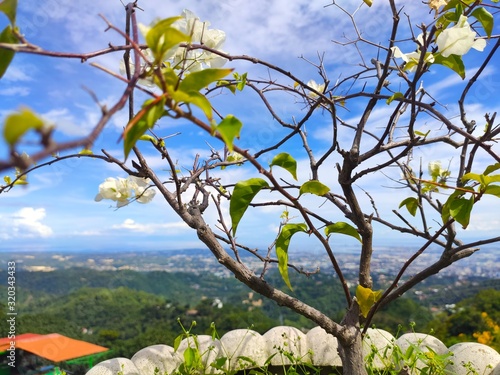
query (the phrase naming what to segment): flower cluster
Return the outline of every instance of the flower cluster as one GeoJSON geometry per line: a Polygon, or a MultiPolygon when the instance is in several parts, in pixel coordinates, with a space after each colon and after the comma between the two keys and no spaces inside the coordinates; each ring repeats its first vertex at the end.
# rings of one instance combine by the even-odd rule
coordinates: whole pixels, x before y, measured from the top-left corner
{"type": "MultiPolygon", "coordinates": [[[[226,35],[224,31],[216,29],[209,29],[210,22],[206,21],[202,21],[192,12],[188,10],[184,10],[180,19],[174,22],[172,26],[181,32],[191,37],[191,44],[200,44],[215,50],[223,52],[221,49],[226,39],[226,35]]],[[[199,49],[190,50],[184,47],[178,46],[167,52],[165,60],[169,61],[172,67],[178,67],[191,72],[201,70],[206,67],[215,68],[221,68],[228,60],[211,52],[199,49]]],[[[138,25],[145,36],[151,28],[150,26],[138,25]]]]}
{"type": "MultiPolygon", "coordinates": [[[[209,29],[210,23],[206,21],[202,22],[194,13],[188,10],[184,10],[182,14],[182,18],[174,23],[173,27],[186,34],[191,36],[191,43],[201,44],[207,47],[220,51],[225,41],[226,36],[224,31],[216,29],[209,29]]],[[[177,48],[172,55],[173,64],[178,65],[181,61],[186,60],[186,69],[190,71],[196,71],[200,70],[205,66],[213,68],[221,68],[228,60],[213,53],[203,50],[192,50],[188,51],[184,48],[177,48]]]]}
{"type": "MultiPolygon", "coordinates": [[[[475,49],[479,51],[483,51],[487,42],[483,39],[478,39],[475,31],[471,29],[466,16],[461,15],[454,26],[442,31],[436,38],[437,49],[437,53],[433,54],[429,52],[425,53],[424,62],[428,64],[434,63],[436,54],[439,54],[443,59],[453,55],[460,57],[468,53],[471,48],[475,49]]],[[[417,38],[417,51],[404,54],[397,46],[391,48],[393,58],[402,58],[405,63],[404,70],[411,72],[415,71],[418,65],[421,53],[420,47],[424,45],[424,37],[421,33],[417,38]]]]}
{"type": "MultiPolygon", "coordinates": [[[[323,93],[325,88],[325,84],[319,84],[313,80],[309,80],[306,85],[318,92],[323,93]]],[[[318,96],[315,92],[311,91],[310,91],[308,95],[309,97],[313,98],[313,99],[318,97],[318,96]]]]}
{"type": "Polygon", "coordinates": [[[117,208],[127,205],[131,200],[135,200],[141,203],[149,203],[155,197],[155,190],[148,188],[150,183],[149,179],[134,177],[136,176],[130,176],[127,178],[107,178],[104,182],[99,185],[99,191],[94,200],[98,202],[104,199],[109,199],[117,202],[117,208]]]}

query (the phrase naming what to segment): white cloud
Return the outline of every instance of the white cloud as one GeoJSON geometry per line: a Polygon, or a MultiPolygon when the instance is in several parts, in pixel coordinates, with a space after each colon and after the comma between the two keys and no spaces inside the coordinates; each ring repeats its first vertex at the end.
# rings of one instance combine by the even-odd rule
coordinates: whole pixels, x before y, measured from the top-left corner
{"type": "Polygon", "coordinates": [[[42,117],[47,121],[54,124],[57,130],[69,136],[83,136],[88,135],[89,132],[97,123],[99,116],[97,112],[88,111],[87,110],[83,116],[78,116],[73,112],[66,108],[54,108],[43,114],[42,117]]]}
{"type": "Polygon", "coordinates": [[[13,82],[17,82],[19,81],[23,82],[32,81],[33,79],[28,73],[27,75],[27,71],[31,71],[33,69],[27,67],[20,64],[10,64],[5,74],[2,78],[2,80],[13,82]]]}
{"type": "Polygon", "coordinates": [[[0,215],[0,222],[1,226],[0,233],[0,238],[4,239],[21,238],[36,238],[40,237],[44,238],[52,236],[53,232],[52,228],[42,222],[46,216],[46,212],[44,208],[25,207],[14,213],[9,215],[0,215]]]}
{"type": "Polygon", "coordinates": [[[29,95],[31,91],[28,87],[18,86],[14,87],[11,87],[3,89],[0,90],[0,95],[7,96],[16,96],[21,97],[29,95]]]}
{"type": "Polygon", "coordinates": [[[158,223],[150,223],[144,224],[138,223],[132,219],[129,218],[124,220],[124,222],[120,224],[111,226],[114,229],[121,230],[125,230],[129,231],[142,233],[149,234],[158,233],[156,234],[176,233],[182,231],[189,230],[189,227],[184,222],[158,223]]]}

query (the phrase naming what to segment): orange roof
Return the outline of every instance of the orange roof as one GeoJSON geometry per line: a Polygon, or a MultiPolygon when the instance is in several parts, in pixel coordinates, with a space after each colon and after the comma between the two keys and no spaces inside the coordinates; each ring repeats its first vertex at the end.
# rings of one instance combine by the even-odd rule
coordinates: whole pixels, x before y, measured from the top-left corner
{"type": "Polygon", "coordinates": [[[8,350],[10,346],[10,342],[15,340],[17,346],[17,342],[21,341],[25,339],[41,336],[40,334],[26,333],[24,334],[16,335],[14,339],[6,337],[7,338],[0,338],[0,352],[2,352],[8,350]]]}
{"type": "Polygon", "coordinates": [[[16,348],[21,349],[54,362],[59,362],[73,359],[89,355],[107,351],[108,349],[104,347],[79,340],[74,339],[55,333],[51,334],[45,335],[38,335],[34,337],[19,339],[21,335],[16,338],[16,348]]]}

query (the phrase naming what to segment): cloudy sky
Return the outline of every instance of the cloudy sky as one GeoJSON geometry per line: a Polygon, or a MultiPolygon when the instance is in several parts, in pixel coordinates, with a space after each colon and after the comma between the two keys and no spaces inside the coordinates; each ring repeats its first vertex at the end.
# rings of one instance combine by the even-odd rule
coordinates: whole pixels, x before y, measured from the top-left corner
{"type": "MultiPolygon", "coordinates": [[[[28,186],[18,186],[0,197],[0,250],[22,250],[175,249],[200,247],[195,235],[173,214],[158,195],[149,206],[135,203],[117,210],[111,201],[94,202],[100,184],[106,177],[125,177],[118,167],[97,160],[77,158],[56,163],[31,173],[28,186]]],[[[313,65],[323,54],[328,75],[333,82],[355,70],[360,58],[354,47],[343,48],[332,40],[344,42],[356,38],[350,20],[327,0],[224,0],[192,0],[188,1],[144,0],[138,2],[143,11],[137,11],[138,21],[148,25],[154,19],[179,15],[185,7],[197,14],[201,20],[210,20],[211,27],[226,31],[224,50],[234,55],[244,54],[254,56],[290,71],[304,81],[320,79],[313,65]]],[[[66,140],[84,136],[97,122],[101,111],[86,90],[92,91],[102,104],[113,105],[124,88],[123,83],[89,65],[91,61],[118,73],[122,53],[116,53],[85,62],[23,54],[17,54],[7,73],[0,81],[0,120],[21,106],[28,106],[56,126],[58,139],[66,140]]],[[[108,31],[100,13],[117,26],[124,26],[124,8],[119,0],[47,0],[43,2],[24,0],[19,3],[18,24],[28,41],[49,50],[71,52],[92,52],[124,41],[116,32],[108,31]]],[[[255,149],[271,143],[282,132],[259,102],[242,94],[236,98],[225,94],[212,98],[223,113],[232,113],[242,120],[246,131],[239,142],[240,147],[255,149]]],[[[197,154],[208,157],[211,147],[222,149],[218,140],[205,137],[196,129],[181,121],[160,123],[165,134],[181,133],[167,142],[181,169],[190,167],[189,162],[197,154]]],[[[390,16],[386,1],[376,0],[372,9],[347,1],[338,1],[348,12],[356,11],[356,20],[363,37],[376,43],[385,43],[390,16]]],[[[240,238],[252,246],[267,248],[276,234],[281,209],[269,209],[246,215],[240,226],[240,238]]],[[[480,121],[486,112],[491,112],[499,103],[500,78],[493,68],[500,62],[497,56],[474,89],[467,115],[480,121]]],[[[380,210],[390,213],[406,195],[392,188],[384,175],[367,176],[362,186],[377,196],[380,210]]],[[[449,100],[464,83],[452,71],[440,70],[429,75],[425,86],[442,100],[449,100]]],[[[127,120],[126,111],[122,111],[114,117],[94,147],[94,154],[102,148],[123,159],[122,146],[118,139],[127,120]]],[[[493,202],[476,208],[468,236],[493,235],[500,225],[498,213],[490,209],[493,202]]],[[[318,150],[329,146],[324,140],[329,138],[328,117],[318,113],[309,129],[312,147],[318,150]]],[[[405,2],[405,14],[411,15],[412,23],[431,23],[432,15],[420,1],[405,2]]],[[[274,102],[276,110],[288,120],[302,109],[291,97],[282,96],[274,102]]],[[[227,65],[257,78],[270,79],[269,72],[249,63],[232,63],[227,65]]],[[[381,228],[376,237],[376,246],[407,244],[394,233],[381,228]]],[[[424,157],[439,160],[445,165],[456,163],[448,149],[428,148],[424,157]]],[[[250,168],[232,168],[222,179],[244,179],[257,176],[250,168]]],[[[151,158],[151,165],[168,174],[165,162],[155,157],[151,149],[145,148],[143,153],[151,158]]],[[[303,151],[292,147],[290,151],[302,165],[307,165],[303,151]]],[[[374,113],[373,120],[387,118],[390,108],[380,108],[374,113]]],[[[355,107],[343,114],[347,121],[355,123],[358,113],[355,107]]],[[[466,64],[470,75],[478,67],[473,52],[466,64]]],[[[332,162],[332,174],[323,174],[323,182],[334,184],[335,176],[332,162]]],[[[445,110],[451,118],[457,114],[456,105],[450,104],[445,110]]],[[[7,150],[3,142],[0,146],[0,158],[7,158],[7,150]]],[[[340,244],[355,246],[355,242],[343,238],[340,244]]],[[[410,53],[412,46],[401,42],[401,48],[410,53]]],[[[422,123],[422,131],[438,124],[422,123]]],[[[0,14],[0,28],[8,22],[0,14]]],[[[215,220],[215,212],[210,212],[207,220],[215,220]]],[[[303,172],[298,179],[307,180],[308,174],[303,172]]],[[[371,49],[362,50],[368,58],[371,49]]],[[[408,24],[404,16],[403,30],[408,24]]],[[[365,209],[370,212],[368,200],[365,209]]]]}

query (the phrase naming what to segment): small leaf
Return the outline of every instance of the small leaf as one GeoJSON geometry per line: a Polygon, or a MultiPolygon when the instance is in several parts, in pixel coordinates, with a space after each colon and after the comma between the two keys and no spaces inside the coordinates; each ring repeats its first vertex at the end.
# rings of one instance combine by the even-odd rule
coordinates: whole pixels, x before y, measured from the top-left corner
{"type": "Polygon", "coordinates": [[[412,216],[415,216],[418,208],[418,201],[416,198],[412,197],[408,197],[401,202],[398,208],[405,206],[409,212],[412,216]]]}
{"type": "Polygon", "coordinates": [[[418,136],[426,138],[429,135],[430,131],[429,129],[426,133],[425,133],[418,131],[414,131],[414,133],[417,137],[418,136]]]}
{"type": "Polygon", "coordinates": [[[338,233],[347,235],[353,237],[359,241],[362,242],[361,238],[357,230],[351,225],[347,223],[343,222],[338,222],[329,225],[325,228],[325,232],[326,236],[330,236],[333,233],[338,233]]]}
{"type": "Polygon", "coordinates": [[[449,209],[450,216],[456,220],[456,221],[462,225],[463,229],[466,229],[469,223],[470,219],[471,212],[474,204],[474,196],[471,196],[470,199],[462,198],[454,199],[450,202],[449,209]]]}
{"type": "Polygon", "coordinates": [[[241,129],[243,125],[234,115],[228,115],[213,129],[218,132],[222,138],[228,149],[231,153],[233,150],[233,146],[234,138],[239,138],[241,129]]]}
{"type": "Polygon", "coordinates": [[[28,181],[25,179],[18,179],[20,180],[16,180],[14,183],[14,185],[28,185],[28,181]]]}
{"type": "Polygon", "coordinates": [[[499,169],[500,169],[500,163],[495,163],[495,164],[488,166],[483,173],[485,175],[487,175],[499,169]]]}
{"type": "Polygon", "coordinates": [[[288,274],[288,250],[291,238],[295,233],[300,232],[307,232],[307,225],[302,223],[300,224],[287,224],[283,226],[280,232],[276,241],[276,251],[278,259],[278,263],[279,271],[284,281],[289,288],[293,290],[291,286],[288,274]]]}
{"type": "Polygon", "coordinates": [[[463,79],[465,79],[465,66],[461,57],[462,56],[454,55],[450,55],[446,58],[444,57],[440,54],[435,54],[434,57],[435,57],[434,62],[435,64],[439,64],[449,68],[457,73],[463,79]]]}
{"type": "Polygon", "coordinates": [[[382,294],[381,290],[375,292],[369,288],[366,288],[358,284],[356,291],[356,298],[362,315],[366,318],[370,310],[377,301],[381,298],[382,294]]]}
{"type": "Polygon", "coordinates": [[[162,61],[165,55],[170,49],[183,42],[189,42],[191,37],[170,26],[182,17],[172,17],[161,20],[152,27],[145,36],[145,40],[148,46],[151,50],[155,58],[155,62],[158,63],[162,61]]]}
{"type": "Polygon", "coordinates": [[[247,79],[247,73],[245,73],[240,76],[239,74],[237,79],[238,81],[236,88],[240,91],[242,91],[246,85],[247,79]]]}
{"type": "Polygon", "coordinates": [[[183,338],[183,334],[179,335],[174,339],[174,345],[173,347],[175,352],[177,351],[183,338]]]}
{"type": "Polygon", "coordinates": [[[485,188],[484,193],[485,194],[493,195],[499,198],[500,198],[500,186],[496,185],[490,185],[485,188]]]}
{"type": "Polygon", "coordinates": [[[401,92],[397,92],[394,94],[386,100],[386,104],[388,105],[394,100],[399,98],[403,98],[404,96],[401,92]]]}
{"type": "Polygon", "coordinates": [[[93,154],[92,150],[85,148],[86,149],[82,149],[79,153],[81,155],[91,155],[93,154]]]}
{"type": "Polygon", "coordinates": [[[209,121],[213,120],[212,119],[212,107],[209,101],[204,95],[197,91],[183,92],[185,91],[176,90],[178,91],[172,91],[170,92],[172,99],[179,103],[183,102],[186,103],[193,104],[202,110],[209,121]]]}
{"type": "MultiPolygon", "coordinates": [[[[11,62],[16,52],[6,49],[0,48],[0,78],[2,78],[11,62]]],[[[0,43],[7,43],[11,44],[19,42],[12,31],[12,28],[9,24],[0,34],[0,43]]]]}
{"type": "Polygon", "coordinates": [[[239,182],[235,185],[230,201],[230,206],[229,210],[232,222],[232,231],[234,237],[238,225],[249,205],[257,193],[264,187],[269,187],[268,183],[264,180],[260,178],[252,178],[248,180],[239,182]]]}
{"type": "Polygon", "coordinates": [[[208,68],[202,70],[193,72],[188,74],[181,82],[179,86],[179,90],[186,92],[195,91],[199,91],[204,88],[208,86],[212,83],[223,78],[229,74],[234,70],[232,69],[218,69],[208,68]]]}
{"type": "Polygon", "coordinates": [[[196,350],[193,348],[189,346],[185,349],[183,356],[184,358],[184,363],[186,367],[191,368],[195,362],[196,356],[196,350]]]}
{"type": "Polygon", "coordinates": [[[12,182],[11,177],[7,175],[5,176],[4,177],[4,182],[8,185],[10,185],[12,182]]]}
{"type": "Polygon", "coordinates": [[[4,13],[8,18],[11,23],[12,26],[14,26],[16,22],[17,1],[18,0],[5,0],[1,2],[0,3],[0,12],[4,13]]]}
{"type": "Polygon", "coordinates": [[[136,143],[145,132],[153,127],[157,121],[159,119],[164,115],[165,111],[164,107],[165,103],[165,97],[162,96],[160,99],[150,99],[145,101],[141,110],[136,115],[127,125],[124,132],[124,150],[125,158],[127,158],[129,153],[136,143]]]}
{"type": "Polygon", "coordinates": [[[476,18],[481,24],[487,35],[490,39],[494,24],[494,19],[491,13],[487,11],[484,7],[478,7],[470,14],[471,16],[476,18]]]}
{"type": "Polygon", "coordinates": [[[147,141],[151,142],[156,145],[157,145],[158,142],[157,139],[150,135],[143,135],[138,139],[142,141],[147,141]]]}
{"type": "Polygon", "coordinates": [[[371,7],[373,3],[372,0],[363,0],[365,4],[366,4],[370,7],[371,7]]]}
{"type": "Polygon", "coordinates": [[[274,166],[278,166],[288,171],[292,176],[295,180],[297,180],[297,176],[296,172],[297,168],[297,163],[295,159],[290,155],[287,153],[280,153],[274,157],[270,165],[270,167],[274,166]]]}
{"type": "Polygon", "coordinates": [[[326,194],[330,191],[330,188],[320,182],[316,180],[312,180],[304,183],[300,188],[299,195],[302,195],[307,193],[314,194],[320,196],[322,196],[326,194]]]}
{"type": "Polygon", "coordinates": [[[43,120],[30,110],[31,109],[23,108],[19,112],[7,116],[5,120],[4,129],[3,135],[5,140],[10,146],[14,146],[24,134],[28,131],[32,129],[39,130],[43,128],[44,124],[43,120]]]}

